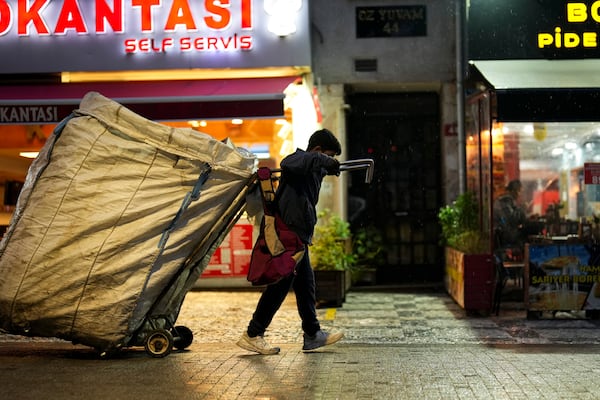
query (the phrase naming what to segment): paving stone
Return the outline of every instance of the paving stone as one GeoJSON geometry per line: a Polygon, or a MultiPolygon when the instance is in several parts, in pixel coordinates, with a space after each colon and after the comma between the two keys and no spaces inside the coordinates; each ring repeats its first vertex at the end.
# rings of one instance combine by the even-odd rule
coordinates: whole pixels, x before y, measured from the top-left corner
{"type": "Polygon", "coordinates": [[[52,338],[28,338],[16,335],[0,334],[0,384],[4,398],[17,399],[154,399],[175,398],[198,399],[299,399],[426,399],[600,399],[600,339],[598,322],[566,315],[538,320],[528,320],[523,306],[516,303],[505,304],[498,316],[492,315],[485,317],[468,315],[442,291],[416,292],[350,291],[342,308],[317,310],[324,329],[340,329],[347,335],[340,343],[313,353],[302,353],[302,333],[292,292],[284,302],[266,335],[268,341],[281,347],[281,354],[273,356],[255,355],[238,348],[235,343],[247,325],[260,294],[256,291],[196,291],[188,293],[176,324],[188,326],[196,336],[189,349],[158,359],[151,358],[140,348],[126,349],[113,359],[100,360],[93,350],[52,338]]]}

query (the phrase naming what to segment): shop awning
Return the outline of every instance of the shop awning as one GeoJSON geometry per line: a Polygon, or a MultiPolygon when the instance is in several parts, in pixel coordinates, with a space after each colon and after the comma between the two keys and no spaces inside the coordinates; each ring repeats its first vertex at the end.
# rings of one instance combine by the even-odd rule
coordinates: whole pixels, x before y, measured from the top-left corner
{"type": "Polygon", "coordinates": [[[284,112],[283,100],[285,88],[299,77],[277,77],[273,78],[221,79],[185,81],[128,82],[77,83],[59,84],[0,86],[0,124],[57,123],[77,108],[82,97],[90,91],[95,91],[126,106],[135,112],[151,120],[187,120],[233,118],[262,118],[283,116],[284,112]]]}
{"type": "Polygon", "coordinates": [[[587,59],[583,60],[497,60],[475,61],[471,63],[475,74],[480,74],[494,91],[496,99],[496,120],[507,122],[544,121],[548,122],[591,121],[600,121],[600,95],[600,60],[587,59]]]}

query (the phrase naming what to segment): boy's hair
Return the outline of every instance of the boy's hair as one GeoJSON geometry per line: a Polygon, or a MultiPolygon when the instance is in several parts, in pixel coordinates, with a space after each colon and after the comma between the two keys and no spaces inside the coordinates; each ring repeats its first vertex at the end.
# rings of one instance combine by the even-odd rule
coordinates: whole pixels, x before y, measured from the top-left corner
{"type": "Polygon", "coordinates": [[[336,155],[340,155],[342,150],[339,142],[332,132],[327,129],[321,129],[313,133],[310,138],[307,149],[309,151],[313,149],[319,145],[323,151],[334,151],[336,155]]]}

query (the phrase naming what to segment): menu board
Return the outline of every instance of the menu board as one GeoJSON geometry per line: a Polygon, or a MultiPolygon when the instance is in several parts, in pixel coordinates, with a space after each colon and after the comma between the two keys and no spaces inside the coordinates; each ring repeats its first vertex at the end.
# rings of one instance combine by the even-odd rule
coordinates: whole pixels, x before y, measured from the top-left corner
{"type": "Polygon", "coordinates": [[[567,242],[562,243],[542,244],[526,244],[525,276],[526,282],[526,309],[533,311],[564,311],[587,310],[600,310],[600,248],[596,246],[567,242]]]}
{"type": "Polygon", "coordinates": [[[231,230],[226,236],[211,258],[207,266],[202,275],[202,279],[207,278],[222,277],[233,277],[238,278],[247,276],[253,244],[253,225],[249,223],[240,220],[231,230]]]}

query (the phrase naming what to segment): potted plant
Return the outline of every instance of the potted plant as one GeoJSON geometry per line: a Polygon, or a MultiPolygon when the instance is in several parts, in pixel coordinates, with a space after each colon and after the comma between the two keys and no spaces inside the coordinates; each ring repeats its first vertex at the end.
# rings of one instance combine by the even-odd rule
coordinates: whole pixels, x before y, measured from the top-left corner
{"type": "Polygon", "coordinates": [[[479,221],[478,205],[473,192],[465,192],[457,197],[454,202],[441,208],[438,214],[438,218],[442,228],[442,244],[468,254],[475,254],[485,251],[487,244],[480,231],[479,221]]]}
{"type": "Polygon", "coordinates": [[[352,234],[352,253],[354,258],[352,272],[352,283],[358,285],[371,285],[376,283],[376,277],[377,267],[384,264],[385,259],[383,249],[384,249],[382,233],[373,225],[358,227],[352,234]]]}
{"type": "Polygon", "coordinates": [[[310,249],[311,262],[315,273],[317,305],[322,306],[328,305],[341,306],[345,298],[345,294],[350,285],[350,272],[354,263],[354,257],[350,250],[350,240],[351,236],[349,224],[327,208],[318,213],[318,223],[315,228],[313,243],[310,249]]]}
{"type": "Polygon", "coordinates": [[[469,311],[488,313],[492,310],[495,285],[495,272],[492,255],[489,248],[489,237],[481,232],[479,221],[479,208],[475,195],[471,192],[464,192],[454,202],[441,208],[438,217],[442,230],[442,243],[445,247],[445,285],[448,292],[459,305],[469,311]]]}

